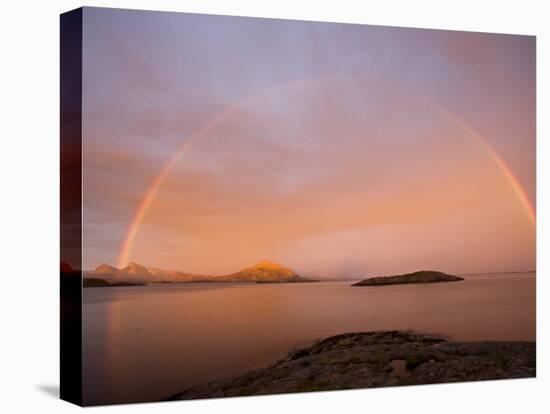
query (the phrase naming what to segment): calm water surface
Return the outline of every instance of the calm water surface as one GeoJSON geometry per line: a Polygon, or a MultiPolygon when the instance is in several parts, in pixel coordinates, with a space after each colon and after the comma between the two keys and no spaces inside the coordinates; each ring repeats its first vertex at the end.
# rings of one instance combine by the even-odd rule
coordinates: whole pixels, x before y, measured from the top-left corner
{"type": "Polygon", "coordinates": [[[83,325],[84,353],[84,398],[86,405],[156,400],[194,385],[237,374],[273,362],[294,348],[306,345],[317,339],[345,332],[387,329],[408,329],[443,334],[457,340],[535,340],[535,273],[517,274],[467,276],[464,282],[423,285],[400,285],[380,287],[350,287],[350,281],[294,284],[187,284],[84,289],[83,325]]]}

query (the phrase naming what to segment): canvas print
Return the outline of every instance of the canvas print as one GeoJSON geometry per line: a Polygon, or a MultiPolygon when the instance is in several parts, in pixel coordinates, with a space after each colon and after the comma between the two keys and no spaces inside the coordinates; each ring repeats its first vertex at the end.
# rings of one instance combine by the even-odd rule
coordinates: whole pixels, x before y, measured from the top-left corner
{"type": "Polygon", "coordinates": [[[61,392],[64,399],[83,405],[94,405],[244,396],[536,377],[535,90],[535,37],[527,36],[305,21],[97,8],[83,8],[61,15],[61,392]]]}

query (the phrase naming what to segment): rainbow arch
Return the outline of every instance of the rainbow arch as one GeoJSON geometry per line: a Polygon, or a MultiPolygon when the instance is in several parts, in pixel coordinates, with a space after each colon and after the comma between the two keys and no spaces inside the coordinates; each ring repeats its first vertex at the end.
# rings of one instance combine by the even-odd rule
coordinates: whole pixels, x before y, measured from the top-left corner
{"type": "MultiPolygon", "coordinates": [[[[258,94],[250,95],[221,111],[206,123],[181,145],[174,155],[164,166],[152,182],[133,215],[127,232],[120,249],[117,265],[120,268],[126,266],[140,226],[159,189],[174,167],[178,162],[192,147],[199,140],[235,113],[276,90],[309,82],[317,82],[319,79],[302,79],[272,86],[258,94]]],[[[536,212],[525,190],[509,166],[478,132],[470,126],[461,118],[443,106],[426,97],[412,93],[404,88],[381,83],[376,84],[412,97],[424,103],[438,112],[444,114],[471,137],[488,155],[509,183],[533,227],[536,223],[536,212]]],[[[342,80],[336,77],[331,80],[342,80]]]]}

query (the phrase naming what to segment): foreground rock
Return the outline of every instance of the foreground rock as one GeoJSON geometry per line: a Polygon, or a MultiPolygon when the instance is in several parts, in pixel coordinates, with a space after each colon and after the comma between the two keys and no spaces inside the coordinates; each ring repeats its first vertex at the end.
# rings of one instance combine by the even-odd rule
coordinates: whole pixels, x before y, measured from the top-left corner
{"type": "Polygon", "coordinates": [[[191,388],[167,398],[167,400],[190,399],[284,393],[393,386],[532,377],[536,375],[536,347],[534,342],[500,342],[494,341],[472,342],[450,342],[441,337],[405,331],[380,331],[363,333],[349,333],[328,338],[308,347],[290,352],[287,357],[268,367],[255,370],[233,378],[214,382],[191,388]]]}
{"type": "Polygon", "coordinates": [[[452,282],[465,280],[462,278],[457,276],[446,274],[442,272],[432,271],[418,271],[412,273],[400,275],[368,278],[352,285],[353,286],[380,286],[384,285],[407,284],[437,283],[442,282],[452,282]]]}

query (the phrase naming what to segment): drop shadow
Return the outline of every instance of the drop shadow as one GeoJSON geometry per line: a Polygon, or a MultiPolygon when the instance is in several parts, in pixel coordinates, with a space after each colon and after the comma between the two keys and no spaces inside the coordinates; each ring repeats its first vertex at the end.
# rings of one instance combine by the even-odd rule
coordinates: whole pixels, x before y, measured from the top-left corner
{"type": "Polygon", "coordinates": [[[46,384],[48,385],[40,384],[42,385],[37,385],[36,388],[41,391],[45,394],[49,395],[51,397],[58,399],[60,395],[60,389],[58,384],[46,384]]]}

